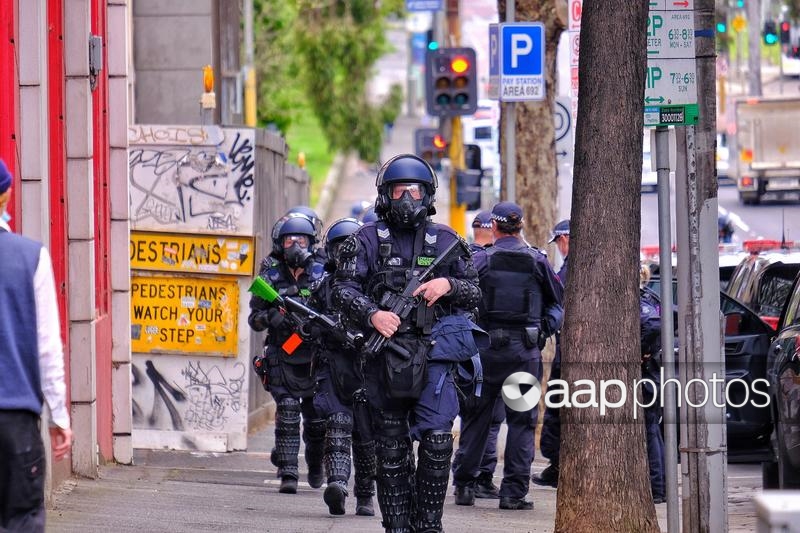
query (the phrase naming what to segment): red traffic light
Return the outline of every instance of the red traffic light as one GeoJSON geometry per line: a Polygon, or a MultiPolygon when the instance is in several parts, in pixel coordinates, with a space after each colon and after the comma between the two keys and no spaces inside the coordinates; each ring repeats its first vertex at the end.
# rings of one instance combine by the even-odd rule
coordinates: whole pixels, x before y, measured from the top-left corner
{"type": "Polygon", "coordinates": [[[436,134],[433,139],[433,144],[436,148],[441,150],[445,148],[447,144],[445,140],[441,135],[437,134],[436,134]]]}
{"type": "Polygon", "coordinates": [[[461,56],[455,56],[452,60],[450,65],[451,69],[454,73],[460,74],[466,72],[470,68],[470,64],[466,57],[461,56]]]}
{"type": "Polygon", "coordinates": [[[790,23],[787,21],[783,21],[781,24],[781,31],[784,32],[789,32],[790,30],[790,23]]]}

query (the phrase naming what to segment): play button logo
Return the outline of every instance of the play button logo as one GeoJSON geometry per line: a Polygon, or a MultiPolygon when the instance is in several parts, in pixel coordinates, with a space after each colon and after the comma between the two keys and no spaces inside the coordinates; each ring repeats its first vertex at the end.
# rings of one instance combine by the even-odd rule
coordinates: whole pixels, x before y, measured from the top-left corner
{"type": "Polygon", "coordinates": [[[504,382],[502,388],[502,396],[505,404],[511,409],[518,412],[524,412],[536,408],[541,397],[541,386],[537,378],[531,374],[526,372],[517,372],[508,376],[504,382]],[[526,388],[528,390],[523,393],[526,388]]]}

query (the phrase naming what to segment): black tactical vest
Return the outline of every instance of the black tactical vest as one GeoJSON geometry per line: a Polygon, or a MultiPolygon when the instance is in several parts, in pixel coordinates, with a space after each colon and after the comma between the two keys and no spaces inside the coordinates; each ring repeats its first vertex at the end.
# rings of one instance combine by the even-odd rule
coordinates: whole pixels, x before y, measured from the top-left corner
{"type": "Polygon", "coordinates": [[[488,273],[480,278],[480,286],[482,291],[485,315],[481,318],[487,329],[528,327],[539,326],[543,307],[541,285],[537,275],[535,251],[522,244],[518,249],[506,249],[493,246],[487,250],[488,273]]]}

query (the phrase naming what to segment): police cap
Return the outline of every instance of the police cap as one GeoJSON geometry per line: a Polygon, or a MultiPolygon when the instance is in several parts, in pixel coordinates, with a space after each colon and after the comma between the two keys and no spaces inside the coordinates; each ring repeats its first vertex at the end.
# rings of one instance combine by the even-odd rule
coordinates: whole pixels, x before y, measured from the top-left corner
{"type": "Polygon", "coordinates": [[[553,242],[560,236],[565,235],[569,236],[570,232],[570,219],[566,219],[559,222],[554,226],[551,237],[548,241],[548,244],[553,242]]]}

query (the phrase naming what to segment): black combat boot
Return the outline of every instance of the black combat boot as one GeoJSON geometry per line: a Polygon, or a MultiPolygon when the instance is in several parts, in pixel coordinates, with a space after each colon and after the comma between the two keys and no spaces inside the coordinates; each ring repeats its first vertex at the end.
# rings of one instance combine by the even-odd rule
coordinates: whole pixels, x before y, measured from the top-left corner
{"type": "Polygon", "coordinates": [[[552,463],[547,467],[538,475],[534,474],[531,478],[531,481],[535,484],[542,486],[547,486],[557,488],[558,484],[559,467],[552,463]]]}
{"type": "Polygon", "coordinates": [[[475,484],[474,491],[475,498],[482,499],[499,499],[499,488],[493,484],[493,477],[491,473],[485,472],[480,474],[475,484]]]}
{"type": "Polygon", "coordinates": [[[278,467],[281,477],[281,484],[279,492],[292,494],[296,493],[298,476],[298,457],[300,445],[300,422],[301,414],[299,401],[290,397],[285,397],[278,402],[276,413],[275,446],[270,460],[278,467]]]}
{"type": "Polygon", "coordinates": [[[352,428],[352,416],[348,413],[341,412],[332,414],[327,420],[327,430],[325,438],[324,463],[328,485],[324,493],[323,499],[329,508],[329,512],[333,515],[345,515],[345,502],[348,495],[347,484],[350,476],[351,466],[350,452],[352,428]]]}
{"type": "Polygon", "coordinates": [[[375,516],[372,498],[375,493],[375,480],[376,466],[375,445],[374,441],[362,442],[353,441],[353,461],[355,473],[355,479],[354,490],[357,501],[356,504],[356,515],[363,516],[375,516]]]}
{"type": "Polygon", "coordinates": [[[475,502],[475,493],[473,483],[471,483],[464,485],[455,487],[455,504],[462,506],[473,506],[475,502]]]}
{"type": "Polygon", "coordinates": [[[444,501],[446,497],[449,480],[450,462],[453,450],[453,437],[450,432],[436,431],[428,431],[423,437],[419,446],[419,461],[416,476],[416,510],[415,533],[438,533],[442,531],[442,518],[444,501]]]}
{"type": "Polygon", "coordinates": [[[407,421],[387,416],[376,423],[376,428],[381,434],[375,437],[377,465],[377,498],[383,519],[382,525],[387,533],[411,533],[412,489],[411,480],[412,472],[409,454],[411,450],[407,421]]]}
{"type": "Polygon", "coordinates": [[[304,422],[303,440],[305,444],[305,457],[308,468],[308,483],[313,488],[320,488],[324,482],[323,459],[325,443],[326,425],[326,420],[322,419],[317,419],[304,422]]]}
{"type": "Polygon", "coordinates": [[[528,501],[523,498],[500,497],[499,508],[506,510],[532,510],[534,506],[533,502],[528,501]]]}

